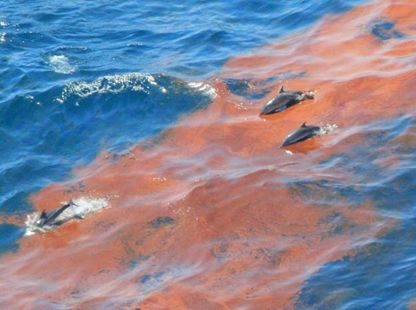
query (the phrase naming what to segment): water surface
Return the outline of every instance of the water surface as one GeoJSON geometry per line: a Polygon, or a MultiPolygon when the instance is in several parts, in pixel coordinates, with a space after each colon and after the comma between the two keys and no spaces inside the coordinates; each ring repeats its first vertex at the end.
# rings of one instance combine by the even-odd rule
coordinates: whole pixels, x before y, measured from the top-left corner
{"type": "Polygon", "coordinates": [[[414,303],[413,274],[414,247],[412,243],[415,196],[415,65],[415,5],[410,1],[359,3],[318,2],[314,5],[300,1],[289,5],[276,4],[252,5],[214,3],[203,5],[187,2],[167,7],[155,1],[139,7],[133,3],[96,3],[93,8],[74,2],[72,7],[57,7],[41,1],[28,11],[18,2],[7,5],[1,48],[5,50],[0,108],[2,151],[0,198],[3,223],[1,227],[0,304],[6,308],[155,309],[318,309],[409,308],[414,303]],[[72,221],[53,231],[21,239],[24,215],[32,210],[54,209],[63,201],[79,197],[106,197],[112,206],[81,221],[72,221]],[[264,119],[258,116],[261,107],[275,94],[283,83],[289,89],[317,89],[316,99],[264,119]],[[340,127],[332,133],[291,147],[292,156],[279,147],[286,135],[305,121],[312,124],[336,124],[340,127]],[[133,40],[149,45],[148,49],[131,49],[133,40]],[[337,12],[343,15],[324,15],[337,12]]]}

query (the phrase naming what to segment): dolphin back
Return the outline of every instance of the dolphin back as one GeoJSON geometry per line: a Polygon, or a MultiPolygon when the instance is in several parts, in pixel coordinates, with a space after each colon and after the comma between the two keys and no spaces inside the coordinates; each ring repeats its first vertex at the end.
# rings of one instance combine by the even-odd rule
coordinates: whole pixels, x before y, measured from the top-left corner
{"type": "Polygon", "coordinates": [[[321,130],[322,129],[318,126],[309,126],[305,124],[302,125],[302,126],[288,135],[284,141],[282,145],[282,147],[283,147],[297,143],[306,140],[315,136],[318,135],[321,130]]]}
{"type": "Polygon", "coordinates": [[[279,93],[276,97],[268,102],[263,108],[260,114],[264,115],[269,114],[281,112],[294,105],[295,105],[304,100],[307,99],[304,92],[300,91],[284,91],[279,93]]]}
{"type": "Polygon", "coordinates": [[[64,205],[56,210],[49,213],[50,214],[45,213],[41,213],[44,214],[42,219],[42,217],[41,216],[42,222],[39,224],[42,226],[50,224],[54,224],[54,222],[59,216],[61,214],[68,208],[72,205],[72,203],[68,203],[64,205]]]}

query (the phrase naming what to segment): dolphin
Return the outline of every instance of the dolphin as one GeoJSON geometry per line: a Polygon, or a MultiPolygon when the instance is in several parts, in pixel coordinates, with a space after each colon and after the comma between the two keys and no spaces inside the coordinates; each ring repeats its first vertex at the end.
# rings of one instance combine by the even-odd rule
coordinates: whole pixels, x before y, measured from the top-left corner
{"type": "Polygon", "coordinates": [[[266,104],[263,108],[260,114],[264,115],[281,112],[292,106],[297,104],[305,100],[310,99],[314,99],[315,91],[286,91],[282,85],[279,94],[268,102],[266,104]]]}
{"type": "Polygon", "coordinates": [[[71,200],[70,202],[65,204],[56,210],[50,212],[42,211],[42,212],[36,224],[40,227],[49,226],[54,226],[59,225],[62,223],[58,218],[65,210],[72,206],[78,206],[71,200]]]}
{"type": "Polygon", "coordinates": [[[282,145],[282,147],[288,146],[308,139],[320,134],[322,130],[322,128],[318,126],[308,125],[304,122],[298,129],[292,132],[287,136],[282,145]]]}

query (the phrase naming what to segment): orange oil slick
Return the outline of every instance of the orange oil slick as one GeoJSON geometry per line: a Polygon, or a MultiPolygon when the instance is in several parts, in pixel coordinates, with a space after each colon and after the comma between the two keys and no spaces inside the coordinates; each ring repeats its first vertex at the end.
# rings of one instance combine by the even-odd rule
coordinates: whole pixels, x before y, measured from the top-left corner
{"type": "MultiPolygon", "coordinates": [[[[209,107],[184,117],[155,141],[138,145],[125,155],[115,158],[104,152],[90,165],[78,168],[71,179],[64,183],[51,185],[31,198],[36,209],[54,209],[60,202],[85,195],[110,198],[111,207],[80,221],[73,221],[51,232],[21,239],[19,251],[1,257],[0,304],[2,308],[31,309],[46,309],[60,306],[77,309],[235,309],[242,307],[257,309],[275,309],[292,308],[305,281],[324,264],[352,253],[357,245],[385,232],[391,224],[380,217],[369,201],[353,209],[342,196],[338,196],[339,205],[326,207],[306,203],[283,180],[313,176],[313,165],[319,161],[352,148],[364,140],[359,134],[336,143],[337,133],[305,142],[293,148],[294,156],[289,156],[279,146],[287,134],[305,121],[312,124],[335,123],[341,127],[338,132],[373,121],[410,113],[416,95],[415,34],[416,3],[409,1],[379,1],[359,7],[341,16],[329,17],[316,26],[228,62],[217,78],[211,81],[218,95],[209,107]],[[314,101],[307,101],[285,112],[262,118],[258,114],[262,106],[273,94],[262,100],[251,102],[230,93],[222,80],[229,77],[263,79],[287,72],[306,72],[305,76],[284,83],[287,89],[317,89],[318,94],[314,101]],[[404,39],[380,41],[369,32],[368,26],[377,17],[395,21],[397,29],[406,35],[404,39]],[[339,214],[345,221],[341,234],[331,234],[330,217],[339,214]],[[174,219],[160,225],[151,225],[159,216],[174,219]]],[[[338,179],[349,177],[334,173],[327,178],[338,179]]],[[[282,83],[277,81],[273,87],[275,95],[282,83]]]]}

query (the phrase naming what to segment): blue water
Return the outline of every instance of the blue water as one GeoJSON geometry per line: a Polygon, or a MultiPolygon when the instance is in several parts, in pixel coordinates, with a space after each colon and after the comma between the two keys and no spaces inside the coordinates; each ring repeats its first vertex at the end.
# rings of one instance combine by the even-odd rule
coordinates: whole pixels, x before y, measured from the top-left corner
{"type": "MultiPolygon", "coordinates": [[[[364,143],[344,154],[335,156],[321,163],[317,169],[329,167],[345,170],[354,176],[355,187],[350,182],[335,184],[326,184],[326,182],[309,182],[304,198],[325,197],[323,201],[316,200],[322,208],[327,203],[333,205],[341,197],[349,202],[351,207],[356,207],[366,201],[371,202],[382,216],[396,221],[395,227],[387,233],[360,247],[356,254],[325,265],[307,281],[298,299],[297,309],[407,309],[409,301],[416,297],[416,288],[413,283],[416,276],[416,245],[414,241],[416,236],[415,218],[416,214],[416,148],[400,141],[399,136],[405,141],[413,136],[416,128],[416,120],[409,117],[404,116],[367,125],[362,130],[366,132],[364,143]],[[372,164],[393,154],[399,164],[381,169],[372,164]],[[337,199],[327,200],[331,196],[337,199]]],[[[335,218],[333,225],[334,232],[341,232],[345,229],[352,229],[346,219],[335,218]]]]}

